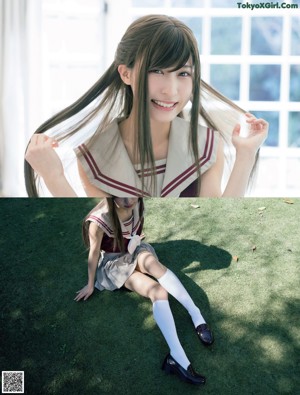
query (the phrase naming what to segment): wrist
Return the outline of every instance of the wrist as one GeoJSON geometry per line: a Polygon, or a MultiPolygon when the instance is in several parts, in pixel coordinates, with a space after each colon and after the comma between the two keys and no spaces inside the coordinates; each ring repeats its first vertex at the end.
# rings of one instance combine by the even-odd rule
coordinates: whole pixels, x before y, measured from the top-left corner
{"type": "Polygon", "coordinates": [[[94,279],[91,283],[91,281],[88,282],[88,285],[87,285],[90,290],[94,289],[94,279]]]}
{"type": "Polygon", "coordinates": [[[246,163],[253,166],[254,164],[256,159],[256,155],[257,151],[251,151],[244,149],[237,149],[236,152],[236,161],[246,163]]]}
{"type": "Polygon", "coordinates": [[[71,186],[68,181],[63,172],[61,173],[55,172],[50,174],[49,175],[48,173],[46,177],[42,177],[48,189],[52,195],[52,196],[57,197],[77,197],[76,193],[71,186]]]}

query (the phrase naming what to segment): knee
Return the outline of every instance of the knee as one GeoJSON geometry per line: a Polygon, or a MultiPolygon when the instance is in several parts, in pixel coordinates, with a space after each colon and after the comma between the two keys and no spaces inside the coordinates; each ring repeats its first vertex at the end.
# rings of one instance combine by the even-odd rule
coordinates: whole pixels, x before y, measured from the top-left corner
{"type": "Polygon", "coordinates": [[[153,255],[152,258],[152,259],[146,262],[145,263],[144,268],[146,273],[151,276],[157,279],[163,276],[165,273],[167,269],[164,265],[159,262],[153,255]]]}
{"type": "Polygon", "coordinates": [[[148,295],[152,302],[152,303],[158,300],[168,300],[168,293],[160,284],[156,284],[158,285],[153,286],[148,295]]]}

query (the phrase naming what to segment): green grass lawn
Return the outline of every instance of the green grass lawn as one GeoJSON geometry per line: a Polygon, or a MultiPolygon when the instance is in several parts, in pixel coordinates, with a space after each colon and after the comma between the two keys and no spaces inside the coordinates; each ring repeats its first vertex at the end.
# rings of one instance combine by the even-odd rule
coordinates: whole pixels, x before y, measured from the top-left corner
{"type": "Polygon", "coordinates": [[[171,304],[180,339],[195,369],[207,377],[207,385],[199,388],[182,382],[176,377],[167,375],[159,368],[169,349],[153,319],[151,303],[135,294],[123,291],[95,293],[87,302],[74,303],[75,292],[87,283],[87,254],[81,240],[81,220],[96,203],[94,199],[0,199],[0,210],[2,229],[0,238],[1,256],[1,370],[23,370],[25,374],[25,393],[32,395],[46,394],[75,395],[113,394],[118,395],[211,394],[215,395],[282,394],[297,394],[299,390],[299,327],[296,322],[299,314],[300,206],[300,199],[296,199],[290,204],[282,199],[147,199],[145,225],[146,241],[154,246],[161,261],[176,273],[188,290],[215,333],[215,342],[211,348],[205,348],[198,340],[187,312],[171,297],[171,304]]]}

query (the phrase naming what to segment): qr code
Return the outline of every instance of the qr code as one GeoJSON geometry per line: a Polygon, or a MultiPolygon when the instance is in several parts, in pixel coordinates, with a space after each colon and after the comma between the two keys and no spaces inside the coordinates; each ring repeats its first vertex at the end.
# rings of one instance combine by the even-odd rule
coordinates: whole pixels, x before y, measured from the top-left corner
{"type": "Polygon", "coordinates": [[[2,371],[2,393],[15,394],[24,393],[24,371],[2,371]]]}

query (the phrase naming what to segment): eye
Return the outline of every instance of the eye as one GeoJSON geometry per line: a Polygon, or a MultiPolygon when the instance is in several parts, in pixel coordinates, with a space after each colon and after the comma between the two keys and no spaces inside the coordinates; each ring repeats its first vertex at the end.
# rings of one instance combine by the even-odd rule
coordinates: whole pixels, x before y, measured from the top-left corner
{"type": "Polygon", "coordinates": [[[186,77],[188,77],[192,75],[190,73],[186,71],[183,71],[179,73],[179,76],[186,77]]]}
{"type": "Polygon", "coordinates": [[[148,73],[162,74],[163,74],[163,71],[158,69],[153,69],[148,71],[150,72],[148,73]]]}

